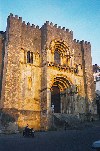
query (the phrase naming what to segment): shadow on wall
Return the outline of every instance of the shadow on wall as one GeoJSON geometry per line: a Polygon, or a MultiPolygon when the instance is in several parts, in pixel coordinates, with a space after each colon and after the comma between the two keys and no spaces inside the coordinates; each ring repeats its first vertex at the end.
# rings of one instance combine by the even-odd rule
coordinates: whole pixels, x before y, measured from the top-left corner
{"type": "Polygon", "coordinates": [[[13,133],[22,132],[26,125],[29,124],[30,128],[32,128],[36,130],[37,130],[41,127],[38,127],[41,125],[37,124],[39,125],[35,125],[36,123],[35,121],[37,120],[38,122],[39,116],[37,119],[37,114],[40,115],[40,112],[37,113],[37,112],[26,110],[18,110],[14,108],[10,109],[12,108],[8,109],[1,109],[0,112],[0,133],[4,132],[7,133],[5,132],[9,133],[13,133]],[[19,122],[20,115],[22,115],[22,117],[27,117],[27,120],[26,118],[24,119],[22,118],[20,122],[22,122],[22,126],[19,122]],[[36,114],[35,115],[35,116],[32,115],[36,114]],[[35,123],[30,123],[33,122],[35,123]]]}
{"type": "Polygon", "coordinates": [[[13,110],[0,110],[0,130],[1,134],[3,132],[17,132],[19,128],[18,127],[17,122],[16,122],[18,118],[17,110],[15,109],[11,109],[13,110]]]}

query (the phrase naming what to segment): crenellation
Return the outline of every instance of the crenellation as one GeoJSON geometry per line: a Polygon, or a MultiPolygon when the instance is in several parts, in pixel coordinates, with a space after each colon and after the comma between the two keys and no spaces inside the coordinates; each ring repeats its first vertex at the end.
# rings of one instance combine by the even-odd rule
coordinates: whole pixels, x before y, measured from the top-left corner
{"type": "Polygon", "coordinates": [[[73,40],[76,44],[80,44],[80,41],[75,39],[73,40]]]}
{"type": "Polygon", "coordinates": [[[46,21],[46,24],[49,25],[49,21],[46,21]]]}
{"type": "Polygon", "coordinates": [[[66,32],[69,32],[69,29],[66,29],[66,32]]]}
{"type": "Polygon", "coordinates": [[[19,19],[22,23],[22,17],[19,17],[19,19]]]}
{"type": "Polygon", "coordinates": [[[30,23],[28,21],[27,26],[30,27],[30,23]]]}
{"type": "Polygon", "coordinates": [[[76,39],[72,40],[76,43],[76,39]]]}
{"type": "Polygon", "coordinates": [[[46,24],[45,22],[43,26],[46,26],[46,24]]]}
{"type": "Polygon", "coordinates": [[[80,41],[83,45],[85,43],[83,39],[82,41],[80,41]]]}
{"type": "Polygon", "coordinates": [[[35,25],[33,23],[31,27],[35,28],[35,25]]]}
{"type": "Polygon", "coordinates": [[[82,40],[81,43],[87,45],[91,45],[91,43],[87,41],[82,40]]]}
{"type": "Polygon", "coordinates": [[[18,15],[15,15],[15,18],[18,19],[18,15]]]}
{"type": "Polygon", "coordinates": [[[57,24],[56,24],[53,26],[57,28],[57,24]]]}
{"type": "Polygon", "coordinates": [[[54,23],[50,22],[50,25],[53,26],[53,24],[54,23]]]}
{"type": "Polygon", "coordinates": [[[90,41],[89,43],[88,41],[88,45],[91,45],[90,41]]]}
{"type": "Polygon", "coordinates": [[[87,41],[83,42],[87,45],[91,45],[90,42],[87,41]]]}
{"type": "Polygon", "coordinates": [[[88,44],[87,40],[86,42],[85,40],[85,44],[88,44]]]}
{"type": "Polygon", "coordinates": [[[24,24],[25,24],[25,21],[21,22],[24,24]]]}
{"type": "Polygon", "coordinates": [[[64,27],[61,29],[65,31],[65,27],[64,27]]]}
{"type": "Polygon", "coordinates": [[[39,26],[37,24],[36,29],[39,29],[39,26]]]}
{"type": "Polygon", "coordinates": [[[13,14],[11,12],[9,16],[13,17],[13,14]]]}
{"type": "Polygon", "coordinates": [[[4,34],[5,32],[4,31],[0,31],[0,34],[4,34]]]}
{"type": "Polygon", "coordinates": [[[73,34],[73,31],[71,29],[70,33],[73,34]]]}
{"type": "Polygon", "coordinates": [[[28,22],[28,23],[25,23],[25,21],[22,22],[23,25],[28,28],[30,28],[31,31],[32,28],[39,29],[39,26],[38,25],[36,26],[33,24],[32,25],[28,22]],[[30,27],[31,27],[31,28],[30,27]]]}
{"type": "Polygon", "coordinates": [[[58,29],[61,29],[61,26],[58,26],[58,29]]]}

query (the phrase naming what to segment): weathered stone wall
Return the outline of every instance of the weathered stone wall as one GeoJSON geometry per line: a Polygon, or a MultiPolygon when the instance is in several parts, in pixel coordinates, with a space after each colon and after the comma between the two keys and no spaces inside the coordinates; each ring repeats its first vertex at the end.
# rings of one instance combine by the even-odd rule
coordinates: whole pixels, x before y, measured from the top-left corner
{"type": "Polygon", "coordinates": [[[31,127],[33,122],[33,127],[37,128],[38,130],[40,127],[40,95],[41,83],[40,76],[41,72],[40,65],[40,58],[41,42],[41,38],[40,40],[41,33],[39,29],[38,30],[39,27],[30,26],[28,23],[27,25],[23,22],[22,24],[22,18],[18,18],[18,16],[13,17],[11,14],[8,18],[7,35],[6,51],[5,58],[5,64],[3,81],[2,98],[2,107],[7,109],[12,108],[18,109],[19,111],[19,116],[18,120],[19,126],[22,126],[28,123],[30,123],[31,120],[31,127]],[[33,52],[33,64],[27,64],[27,52],[29,51],[33,52]],[[23,115],[22,113],[23,110],[23,115]]]}
{"type": "MultiPolygon", "coordinates": [[[[60,72],[58,73],[63,75],[61,76],[67,76],[69,81],[71,81],[71,83],[78,85],[79,89],[81,95],[84,96],[84,87],[82,87],[83,83],[84,83],[83,78],[82,62],[82,55],[81,48],[81,44],[78,42],[73,41],[73,36],[72,31],[68,32],[70,31],[68,30],[65,31],[64,27],[63,29],[56,28],[55,26],[53,27],[49,26],[48,29],[48,36],[46,37],[50,37],[47,40],[50,46],[50,42],[53,40],[51,39],[62,40],[62,42],[65,41],[69,49],[71,57],[69,61],[70,63],[72,58],[73,63],[72,61],[72,64],[69,64],[68,65],[66,64],[67,67],[69,65],[70,68],[72,68],[70,67],[76,68],[76,65],[78,65],[78,71],[80,71],[76,74],[72,71],[73,72],[69,71],[71,70],[65,69],[66,70],[62,69],[59,71],[59,69],[55,68],[54,73],[54,75],[56,75],[55,72],[56,74],[57,70],[60,72]]],[[[48,75],[51,75],[51,73],[48,73],[48,75]]],[[[55,61],[53,60],[52,60],[53,62],[55,61]]],[[[51,71],[53,74],[52,70],[51,71]]],[[[49,51],[48,49],[47,51],[49,51]]],[[[54,59],[54,56],[53,57],[54,59]]],[[[62,59],[63,61],[63,58],[62,59]]],[[[63,64],[62,65],[63,67],[63,64]]]]}
{"type": "Polygon", "coordinates": [[[83,46],[84,55],[85,67],[85,71],[84,76],[86,77],[87,91],[87,96],[90,101],[93,100],[94,96],[94,91],[95,93],[94,89],[94,86],[93,73],[92,61],[91,54],[91,44],[86,42],[83,42],[82,46],[83,46]]]}
{"type": "Polygon", "coordinates": [[[2,49],[3,45],[2,40],[3,36],[2,38],[2,34],[0,34],[0,77],[1,79],[1,75],[2,63],[2,49]]]}
{"type": "Polygon", "coordinates": [[[1,78],[2,66],[2,58],[3,60],[2,56],[2,52],[3,46],[2,40],[3,38],[1,33],[0,36],[0,97],[1,95],[1,78]]]}
{"type": "Polygon", "coordinates": [[[88,105],[87,103],[88,107],[88,111],[91,111],[93,113],[95,112],[96,114],[96,111],[94,111],[93,106],[92,104],[95,97],[95,88],[93,74],[92,57],[91,59],[91,44],[87,42],[82,41],[82,48],[83,58],[84,72],[84,83],[86,98],[87,101],[88,99],[88,105]]]}
{"type": "Polygon", "coordinates": [[[5,76],[6,74],[4,81],[5,79],[5,83],[3,83],[3,87],[7,88],[2,92],[2,94],[5,98],[1,101],[3,101],[3,104],[4,108],[18,108],[18,104],[20,89],[20,84],[19,86],[20,81],[19,77],[20,73],[19,64],[19,57],[21,41],[21,21],[20,21],[16,18],[12,16],[9,16],[8,21],[8,28],[7,26],[8,33],[6,33],[8,36],[9,37],[5,36],[8,38],[7,40],[5,54],[5,66],[4,71],[5,69],[5,76]],[[16,74],[13,74],[14,73],[16,74]]]}
{"type": "MultiPolygon", "coordinates": [[[[73,70],[71,73],[70,71],[65,69],[65,72],[64,69],[61,69],[60,74],[61,72],[63,76],[65,74],[72,83],[78,85],[79,89],[80,92],[79,92],[83,97],[85,96],[84,91],[84,85],[83,87],[84,83],[83,74],[82,61],[82,57],[81,44],[79,42],[73,41],[73,35],[72,31],[69,31],[68,28],[65,32],[65,28],[60,29],[60,27],[56,28],[58,27],[55,25],[53,26],[52,24],[48,25],[47,23],[45,26],[47,25],[47,43],[46,41],[47,58],[46,58],[49,63],[54,62],[54,55],[51,51],[49,47],[50,47],[50,44],[52,40],[60,41],[65,42],[69,49],[71,56],[70,60],[69,61],[70,63],[72,58],[72,65],[70,64],[66,64],[66,68],[68,65],[71,69],[71,67],[76,68],[76,65],[78,65],[78,72],[79,70],[78,74],[73,73],[73,70]]],[[[57,69],[58,70],[60,69],[55,68],[55,70],[52,66],[52,70],[51,71],[52,73],[48,73],[48,76],[51,76],[49,75],[53,74],[53,69],[54,69],[54,75],[56,76],[57,69]]],[[[64,65],[63,63],[64,57],[62,57],[62,66],[64,65]]],[[[47,79],[51,79],[49,77],[47,79]]]]}
{"type": "Polygon", "coordinates": [[[78,39],[76,42],[76,38],[73,42],[74,56],[74,65],[77,66],[78,66],[78,71],[79,71],[77,75],[77,80],[78,84],[77,82],[79,89],[79,95],[85,98],[85,97],[86,93],[85,95],[84,84],[84,71],[83,73],[84,69],[83,71],[84,68],[83,63],[82,59],[83,60],[81,47],[81,43],[78,39]]]}
{"type": "MultiPolygon", "coordinates": [[[[62,106],[66,106],[68,100],[73,108],[72,114],[82,113],[86,113],[86,100],[93,100],[94,96],[94,83],[90,83],[92,79],[93,81],[92,66],[91,51],[91,47],[89,43],[81,41],[81,42],[73,40],[73,32],[68,29],[62,28],[52,24],[47,21],[41,28],[40,30],[38,26],[32,25],[31,27],[30,23],[25,24],[25,22],[22,22],[22,18],[11,14],[8,18],[6,36],[5,49],[4,68],[3,72],[2,91],[2,95],[0,107],[4,109],[3,112],[9,112],[9,115],[14,114],[15,119],[20,128],[28,124],[36,129],[47,129],[50,124],[51,112],[51,88],[56,81],[59,83],[61,96],[61,100],[62,106]],[[67,91],[72,85],[77,86],[78,93],[70,97],[67,91]],[[55,64],[54,55],[56,48],[59,48],[60,58],[60,64],[55,64]],[[27,54],[29,50],[33,55],[33,63],[29,63],[27,59],[27,54]],[[16,110],[16,114],[13,111],[14,108],[16,110]],[[16,117],[17,113],[17,119],[16,117]]],[[[61,112],[67,113],[67,108],[62,107],[61,112]]],[[[2,48],[2,36],[0,39],[0,53],[2,48]]],[[[1,52],[0,55],[1,58],[1,52]]]]}
{"type": "Polygon", "coordinates": [[[53,40],[64,40],[67,44],[69,48],[70,46],[70,49],[72,49],[73,43],[72,44],[73,40],[73,32],[71,31],[68,30],[70,29],[66,29],[66,31],[64,26],[61,30],[61,27],[59,26],[57,27],[56,23],[54,26],[51,22],[49,26],[49,21],[48,23],[47,21],[45,26],[47,26],[47,40],[46,45],[48,49],[49,47],[52,39],[53,40]]]}
{"type": "Polygon", "coordinates": [[[2,81],[3,73],[4,60],[5,48],[4,50],[5,42],[5,32],[2,32],[1,30],[0,35],[0,99],[1,97],[2,81]]]}
{"type": "Polygon", "coordinates": [[[53,25],[52,23],[46,22],[43,26],[41,32],[42,30],[42,86],[41,101],[46,102],[41,106],[44,106],[44,110],[48,109],[47,110],[47,115],[48,119],[48,123],[50,119],[51,105],[51,92],[50,88],[53,86],[54,80],[57,77],[62,77],[68,80],[71,84],[79,86],[78,87],[78,94],[80,95],[80,99],[76,99],[78,98],[76,96],[75,103],[76,108],[75,112],[78,113],[78,112],[83,113],[85,112],[86,108],[84,99],[85,99],[84,83],[82,59],[81,43],[80,42],[75,40],[73,42],[73,32],[68,30],[69,29],[65,30],[65,28],[57,27],[57,25],[53,25]],[[54,60],[54,48],[51,48],[54,43],[58,41],[67,45],[68,49],[70,53],[70,58],[67,65],[66,60],[66,56],[61,56],[61,65],[59,66],[55,65],[54,60]],[[77,67],[78,69],[78,73],[73,72],[76,68],[77,67]],[[77,66],[78,64],[78,68],[77,66]]]}
{"type": "Polygon", "coordinates": [[[40,92],[41,96],[41,104],[40,102],[41,108],[41,129],[46,129],[48,128],[47,124],[48,126],[47,119],[47,54],[46,49],[47,33],[47,27],[44,25],[41,29],[41,94],[40,92]]]}

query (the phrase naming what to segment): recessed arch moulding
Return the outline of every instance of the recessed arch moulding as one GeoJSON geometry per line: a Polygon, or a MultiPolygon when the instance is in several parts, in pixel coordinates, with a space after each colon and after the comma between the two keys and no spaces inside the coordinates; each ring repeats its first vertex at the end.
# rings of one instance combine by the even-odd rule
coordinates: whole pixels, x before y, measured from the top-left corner
{"type": "Polygon", "coordinates": [[[50,75],[49,74],[49,79],[47,85],[48,93],[47,97],[48,95],[47,100],[47,107],[48,113],[53,112],[51,111],[52,109],[52,95],[53,87],[58,87],[60,91],[60,109],[59,113],[74,113],[76,114],[78,112],[76,108],[75,110],[75,107],[73,107],[74,109],[74,111],[71,110],[70,105],[73,106],[75,106],[75,104],[74,105],[72,100],[73,100],[74,97],[74,103],[75,103],[75,101],[77,97],[77,92],[76,87],[73,80],[72,82],[70,77],[69,79],[69,77],[62,74],[52,75],[54,74],[50,75]]]}
{"type": "Polygon", "coordinates": [[[72,53],[70,48],[67,43],[63,40],[55,39],[56,40],[52,40],[50,43],[49,47],[47,49],[47,61],[50,62],[54,62],[54,54],[56,50],[59,54],[61,58],[60,64],[63,65],[67,63],[67,65],[70,63],[69,60],[71,57],[72,53]]]}
{"type": "MultiPolygon", "coordinates": [[[[48,68],[47,69],[47,80],[52,79],[54,79],[58,76],[56,75],[61,75],[61,76],[66,78],[64,79],[68,79],[73,85],[77,85],[79,88],[81,85],[81,89],[82,91],[80,92],[84,91],[81,82],[83,81],[83,72],[81,68],[80,69],[80,65],[77,65],[74,58],[74,49],[73,49],[69,46],[67,42],[61,39],[54,39],[50,41],[49,46],[46,50],[47,51],[46,55],[47,55],[48,68]],[[57,59],[58,56],[55,57],[55,52],[56,51],[59,53],[60,57],[60,61],[57,63],[58,62],[54,60],[57,59]],[[48,77],[51,75],[52,75],[52,77],[48,77]]],[[[82,96],[86,95],[83,92],[82,96]]]]}

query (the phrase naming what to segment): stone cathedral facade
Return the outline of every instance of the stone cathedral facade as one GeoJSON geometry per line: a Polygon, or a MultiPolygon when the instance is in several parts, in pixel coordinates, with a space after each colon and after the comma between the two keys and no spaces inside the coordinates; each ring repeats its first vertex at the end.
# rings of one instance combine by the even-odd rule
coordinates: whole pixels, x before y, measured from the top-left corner
{"type": "Polygon", "coordinates": [[[50,23],[47,20],[41,28],[29,23],[26,24],[22,19],[16,15],[10,14],[7,20],[7,27],[5,32],[0,32],[0,91],[1,95],[0,102],[0,108],[2,112],[8,114],[15,119],[19,127],[23,127],[28,123],[32,127],[36,129],[48,129],[50,126],[50,117],[52,113],[52,104],[53,106],[53,113],[70,114],[77,115],[78,113],[82,114],[86,114],[91,110],[92,114],[96,114],[93,105],[93,101],[95,97],[92,66],[91,50],[91,46],[90,42],[73,39],[73,32],[68,29],[62,28],[56,24],[50,23]]]}

